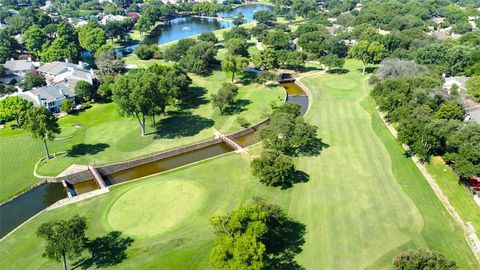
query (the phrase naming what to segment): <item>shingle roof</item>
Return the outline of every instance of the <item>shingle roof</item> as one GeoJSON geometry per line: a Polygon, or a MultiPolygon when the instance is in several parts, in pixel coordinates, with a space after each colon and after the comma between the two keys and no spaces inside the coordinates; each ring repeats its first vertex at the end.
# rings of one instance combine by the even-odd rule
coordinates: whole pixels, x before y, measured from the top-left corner
{"type": "Polygon", "coordinates": [[[35,67],[33,62],[29,60],[9,60],[5,62],[4,67],[9,70],[12,71],[20,71],[31,70],[35,67]]]}
{"type": "Polygon", "coordinates": [[[56,75],[63,73],[67,68],[66,63],[58,61],[55,61],[51,63],[47,63],[41,66],[38,70],[39,71],[45,73],[56,75]]]}
{"type": "Polygon", "coordinates": [[[23,98],[34,103],[34,105],[38,106],[43,104],[39,104],[37,96],[41,97],[41,101],[46,103],[50,102],[67,97],[74,97],[75,93],[71,90],[69,88],[66,84],[62,83],[58,84],[50,85],[32,89],[32,90],[18,94],[23,98]]]}

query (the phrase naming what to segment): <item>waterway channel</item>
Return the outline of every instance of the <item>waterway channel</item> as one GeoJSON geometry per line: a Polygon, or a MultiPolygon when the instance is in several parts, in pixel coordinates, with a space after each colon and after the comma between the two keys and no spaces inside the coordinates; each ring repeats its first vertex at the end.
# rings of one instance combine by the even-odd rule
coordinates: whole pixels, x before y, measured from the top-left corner
{"type": "MultiPolygon", "coordinates": [[[[67,196],[62,184],[44,184],[31,189],[10,201],[0,205],[0,239],[27,220],[54,203],[67,197],[67,196]]],[[[107,185],[112,185],[176,168],[233,151],[235,151],[223,142],[171,157],[108,175],[104,176],[107,185]]],[[[302,115],[308,110],[309,102],[309,98],[302,88],[293,82],[281,83],[287,94],[286,102],[296,103],[300,104],[300,108],[302,115]]],[[[70,186],[69,189],[74,191],[73,194],[78,195],[98,188],[94,181],[88,181],[70,186]]],[[[244,148],[257,142],[254,131],[233,139],[244,148]]]]}

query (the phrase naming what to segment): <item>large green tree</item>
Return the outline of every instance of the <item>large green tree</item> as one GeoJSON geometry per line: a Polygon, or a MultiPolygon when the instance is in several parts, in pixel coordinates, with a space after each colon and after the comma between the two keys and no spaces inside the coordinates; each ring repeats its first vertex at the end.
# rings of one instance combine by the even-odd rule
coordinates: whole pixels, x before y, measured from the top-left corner
{"type": "Polygon", "coordinates": [[[235,76],[235,75],[243,72],[245,68],[246,68],[248,64],[248,60],[245,58],[240,56],[230,55],[226,55],[224,59],[221,61],[222,70],[233,75],[231,80],[233,84],[235,76]]]}
{"type": "Polygon", "coordinates": [[[95,88],[89,83],[85,81],[78,81],[75,86],[75,92],[77,96],[78,97],[84,101],[90,101],[95,98],[96,94],[95,88]]]}
{"type": "Polygon", "coordinates": [[[217,52],[217,49],[212,42],[199,41],[189,48],[181,58],[179,62],[179,65],[188,71],[204,76],[208,75],[216,61],[215,57],[217,52]]]}
{"type": "Polygon", "coordinates": [[[0,100],[0,120],[6,121],[15,120],[18,127],[22,127],[25,120],[26,115],[28,111],[33,105],[32,103],[25,100],[20,97],[16,96],[10,96],[0,100]]]}
{"type": "Polygon", "coordinates": [[[30,53],[38,57],[41,53],[43,48],[43,45],[47,42],[48,38],[48,37],[38,25],[31,25],[25,32],[23,36],[23,42],[24,42],[27,49],[30,53]]]}
{"type": "Polygon", "coordinates": [[[225,214],[217,215],[210,218],[210,223],[213,228],[215,235],[214,245],[210,253],[210,261],[215,269],[302,269],[294,260],[294,256],[301,251],[301,246],[304,242],[305,226],[289,218],[279,206],[267,203],[261,199],[255,197],[252,203],[244,205],[237,209],[230,211],[225,214]]]}
{"type": "Polygon", "coordinates": [[[309,154],[317,154],[318,148],[317,127],[306,123],[302,117],[293,115],[289,113],[276,113],[271,117],[271,121],[267,124],[261,127],[258,131],[258,136],[262,141],[265,147],[271,149],[276,150],[288,155],[309,154]]]}
{"type": "Polygon", "coordinates": [[[244,56],[248,56],[248,47],[247,40],[240,38],[232,38],[225,41],[225,47],[228,51],[230,54],[244,56]]]}
{"type": "Polygon", "coordinates": [[[141,129],[141,135],[146,136],[146,117],[154,113],[156,97],[158,96],[157,89],[157,84],[158,80],[153,74],[142,69],[138,70],[132,71],[116,78],[114,83],[111,85],[112,93],[112,99],[117,105],[118,110],[122,114],[130,116],[135,116],[141,129]]]}
{"type": "Polygon", "coordinates": [[[45,86],[47,83],[44,75],[40,73],[34,73],[30,72],[25,75],[25,79],[24,80],[21,84],[23,86],[24,90],[30,90],[35,87],[45,86]]]}
{"type": "Polygon", "coordinates": [[[259,178],[261,182],[269,186],[290,186],[294,180],[295,176],[294,175],[296,171],[292,158],[286,156],[280,152],[270,150],[266,150],[262,152],[261,156],[251,161],[251,165],[252,173],[254,176],[259,178]]]}
{"type": "Polygon", "coordinates": [[[227,83],[224,83],[220,89],[214,94],[212,94],[212,105],[215,109],[215,107],[219,108],[221,114],[223,114],[224,113],[226,108],[230,107],[235,104],[235,99],[238,94],[238,87],[235,85],[227,83]]]}
{"type": "Polygon", "coordinates": [[[480,102],[480,75],[476,75],[471,77],[470,77],[467,82],[467,93],[473,96],[474,99],[478,102],[480,102]]]}
{"type": "Polygon", "coordinates": [[[22,128],[28,132],[34,139],[38,139],[42,141],[44,145],[45,151],[48,159],[52,158],[51,157],[48,150],[47,141],[48,140],[52,141],[54,139],[55,135],[60,133],[60,128],[57,122],[57,118],[53,114],[53,113],[46,108],[42,106],[37,108],[33,107],[28,110],[26,116],[25,122],[22,128]]]}
{"type": "Polygon", "coordinates": [[[350,57],[362,61],[363,66],[362,70],[362,74],[365,74],[366,66],[370,64],[376,63],[382,60],[386,51],[385,47],[380,43],[375,41],[371,42],[365,41],[367,40],[362,40],[352,47],[349,52],[350,57]]]}
{"type": "Polygon", "coordinates": [[[87,239],[85,235],[87,227],[85,218],[77,215],[76,215],[70,219],[64,220],[53,220],[42,224],[37,230],[37,235],[45,241],[45,249],[42,256],[59,262],[61,261],[63,265],[63,269],[67,270],[67,259],[72,260],[81,256],[83,250],[84,250],[87,239]]]}
{"type": "Polygon", "coordinates": [[[441,254],[436,252],[432,252],[424,249],[419,249],[415,250],[410,250],[401,252],[396,255],[393,261],[393,265],[395,269],[402,270],[433,269],[440,269],[444,270],[453,269],[457,269],[456,263],[445,258],[445,256],[441,254]]]}
{"type": "Polygon", "coordinates": [[[43,62],[62,61],[66,59],[72,62],[79,59],[80,55],[78,36],[76,29],[68,23],[62,22],[57,27],[57,32],[56,30],[57,37],[48,47],[43,49],[41,54],[41,58],[43,62]]]}
{"type": "Polygon", "coordinates": [[[104,30],[100,26],[97,21],[91,20],[85,25],[81,26],[78,30],[78,37],[81,47],[93,53],[95,53],[100,47],[106,43],[106,38],[104,30]]]}

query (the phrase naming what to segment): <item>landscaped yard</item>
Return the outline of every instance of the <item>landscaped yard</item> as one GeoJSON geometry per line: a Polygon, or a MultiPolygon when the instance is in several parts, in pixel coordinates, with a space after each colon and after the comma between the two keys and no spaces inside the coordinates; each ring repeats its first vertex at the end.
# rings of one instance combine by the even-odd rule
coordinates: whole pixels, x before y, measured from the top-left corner
{"type": "MultiPolygon", "coordinates": [[[[139,127],[135,118],[130,118],[119,116],[114,103],[96,104],[91,108],[76,115],[70,115],[60,119],[59,123],[62,128],[62,132],[55,141],[49,143],[52,152],[66,152],[47,162],[41,163],[37,171],[40,175],[55,176],[72,164],[105,164],[130,159],[212,138],[215,131],[229,133],[242,129],[236,120],[238,114],[244,117],[252,124],[258,122],[264,118],[265,112],[269,111],[271,102],[281,102],[284,92],[281,87],[268,88],[258,84],[251,84],[241,87],[238,96],[241,106],[241,112],[231,115],[220,115],[218,109],[213,109],[209,101],[210,95],[218,90],[223,82],[230,82],[225,73],[216,70],[211,76],[205,78],[194,75],[190,75],[194,81],[192,88],[195,94],[190,103],[182,111],[172,112],[160,120],[155,127],[151,126],[147,128],[148,135],[141,138],[139,127]]],[[[21,130],[12,131],[9,127],[0,131],[1,158],[0,169],[2,189],[0,189],[0,201],[4,201],[15,194],[24,190],[39,180],[33,176],[33,169],[36,162],[44,155],[42,142],[33,140],[21,130]]]]}
{"type": "MultiPolygon", "coordinates": [[[[394,255],[401,250],[416,247],[424,247],[443,253],[447,258],[456,260],[461,269],[479,269],[477,264],[463,237],[462,231],[446,211],[412,161],[404,155],[403,149],[388,131],[377,114],[372,100],[367,98],[366,79],[358,72],[359,63],[348,61],[349,72],[345,74],[322,74],[301,79],[310,89],[312,96],[312,106],[306,117],[308,121],[319,126],[319,135],[328,146],[317,157],[302,157],[296,161],[299,169],[310,175],[310,180],[287,190],[265,187],[250,175],[249,161],[259,153],[261,145],[255,145],[245,153],[233,153],[137,181],[111,187],[111,192],[96,198],[43,213],[2,241],[0,255],[3,259],[2,264],[6,269],[57,269],[61,264],[41,258],[42,244],[33,233],[41,223],[51,219],[65,218],[77,214],[84,215],[89,222],[89,238],[101,237],[114,230],[123,231],[122,237],[132,237],[134,241],[128,252],[128,259],[117,265],[117,269],[209,269],[208,253],[214,239],[208,223],[209,216],[238,207],[256,195],[264,197],[267,201],[281,205],[291,217],[306,225],[305,243],[302,252],[297,258],[300,264],[308,269],[389,269],[394,255]]],[[[100,142],[99,138],[115,136],[105,134],[107,129],[93,129],[96,136],[91,142],[100,142]]],[[[222,130],[231,129],[229,117],[219,124],[222,130]]],[[[109,157],[129,154],[115,149],[109,157]]],[[[118,137],[123,137],[124,129],[113,133],[118,137]]],[[[97,154],[104,156],[114,145],[97,154]]],[[[133,149],[137,155],[142,149],[133,149]]]]}

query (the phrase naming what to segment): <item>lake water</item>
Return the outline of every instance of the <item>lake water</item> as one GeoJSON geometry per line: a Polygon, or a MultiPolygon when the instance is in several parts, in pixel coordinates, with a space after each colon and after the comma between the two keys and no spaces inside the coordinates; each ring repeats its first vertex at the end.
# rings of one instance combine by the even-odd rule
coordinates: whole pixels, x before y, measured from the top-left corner
{"type": "MultiPolygon", "coordinates": [[[[186,38],[203,33],[214,31],[220,29],[232,27],[233,23],[229,21],[213,18],[182,17],[171,20],[165,24],[157,26],[145,40],[146,43],[151,44],[157,44],[159,45],[186,38]]],[[[272,6],[256,4],[249,5],[243,5],[232,10],[232,12],[226,13],[218,13],[219,18],[226,17],[235,17],[242,13],[247,22],[253,21],[253,14],[258,11],[265,10],[273,10],[272,6]]]]}

